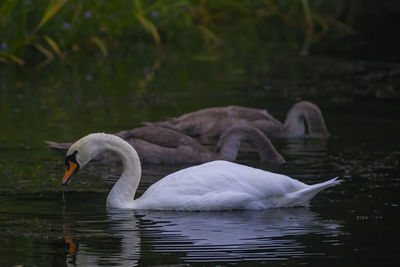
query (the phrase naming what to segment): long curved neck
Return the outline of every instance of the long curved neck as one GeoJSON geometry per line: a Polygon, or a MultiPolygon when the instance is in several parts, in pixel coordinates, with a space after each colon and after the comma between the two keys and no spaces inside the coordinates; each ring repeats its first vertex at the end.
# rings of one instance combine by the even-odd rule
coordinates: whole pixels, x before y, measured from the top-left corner
{"type": "Polygon", "coordinates": [[[125,141],[118,137],[114,137],[109,136],[102,144],[105,150],[110,150],[117,154],[120,158],[122,162],[123,170],[122,175],[112,188],[108,195],[106,203],[108,207],[117,207],[122,208],[124,207],[129,208],[132,204],[136,191],[140,181],[141,173],[141,167],[139,158],[134,148],[125,141]]]}
{"type": "Polygon", "coordinates": [[[287,117],[284,124],[287,130],[288,137],[298,137],[303,136],[306,132],[306,125],[308,128],[308,132],[311,137],[316,137],[321,138],[329,136],[329,134],[326,126],[321,112],[319,108],[315,104],[305,101],[303,101],[296,104],[292,107],[288,113],[287,117]]]}
{"type": "Polygon", "coordinates": [[[217,151],[220,158],[231,161],[235,160],[237,156],[241,144],[245,141],[251,144],[256,150],[261,160],[264,161],[276,164],[280,164],[285,162],[283,158],[275,149],[268,138],[258,129],[250,126],[233,126],[226,131],[220,138],[217,145],[217,151]]]}

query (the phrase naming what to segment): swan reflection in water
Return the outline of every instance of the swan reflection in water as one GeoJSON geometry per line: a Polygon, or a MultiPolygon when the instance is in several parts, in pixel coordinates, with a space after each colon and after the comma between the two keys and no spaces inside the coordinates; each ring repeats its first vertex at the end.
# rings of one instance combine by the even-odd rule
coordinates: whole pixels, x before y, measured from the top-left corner
{"type": "Polygon", "coordinates": [[[67,265],[84,266],[106,264],[110,264],[118,266],[132,266],[138,264],[140,257],[151,257],[147,260],[156,259],[162,255],[156,253],[177,253],[177,261],[197,262],[211,261],[264,260],[283,260],[297,256],[305,257],[318,255],[323,256],[325,252],[317,251],[309,251],[317,249],[318,245],[305,249],[308,244],[298,237],[310,234],[315,234],[320,236],[315,242],[336,243],[341,230],[341,225],[338,221],[325,220],[318,214],[307,208],[282,208],[277,209],[250,211],[202,212],[154,211],[128,211],[112,209],[108,210],[108,220],[106,230],[88,229],[86,224],[82,229],[74,229],[75,232],[88,232],[83,239],[77,241],[68,236],[65,241],[76,248],[74,251],[70,249],[67,256],[67,265]],[[115,237],[109,242],[92,242],[90,234],[101,232],[115,237]],[[146,248],[141,247],[142,242],[146,243],[146,248]],[[119,241],[115,241],[116,236],[119,241]]]}
{"type": "Polygon", "coordinates": [[[101,265],[124,266],[133,266],[137,265],[140,258],[140,245],[139,222],[136,218],[131,210],[110,210],[107,214],[107,222],[102,221],[103,218],[98,218],[98,220],[91,220],[68,222],[64,226],[64,231],[66,232],[65,241],[67,248],[66,262],[68,266],[96,266],[101,265]],[[72,232],[77,233],[78,237],[74,238],[72,232]],[[102,225],[102,229],[97,227],[102,225]]]}

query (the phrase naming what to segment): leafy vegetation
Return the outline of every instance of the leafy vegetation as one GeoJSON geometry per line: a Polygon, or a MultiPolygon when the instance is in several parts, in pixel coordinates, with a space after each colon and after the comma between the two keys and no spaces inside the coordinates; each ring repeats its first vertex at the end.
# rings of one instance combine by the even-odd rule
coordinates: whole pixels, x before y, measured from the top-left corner
{"type": "MultiPolygon", "coordinates": [[[[169,44],[183,48],[200,47],[207,49],[227,45],[240,35],[247,40],[258,39],[283,42],[302,53],[307,53],[313,43],[325,36],[352,32],[343,16],[350,5],[345,1],[297,0],[229,0],[167,0],[95,1],[65,0],[3,0],[0,4],[0,62],[22,65],[33,65],[40,69],[56,57],[64,59],[72,52],[80,51],[102,57],[106,57],[110,51],[143,44],[152,46],[160,54],[164,45],[169,44]]],[[[155,62],[153,69],[158,68],[159,62],[155,62]]]]}

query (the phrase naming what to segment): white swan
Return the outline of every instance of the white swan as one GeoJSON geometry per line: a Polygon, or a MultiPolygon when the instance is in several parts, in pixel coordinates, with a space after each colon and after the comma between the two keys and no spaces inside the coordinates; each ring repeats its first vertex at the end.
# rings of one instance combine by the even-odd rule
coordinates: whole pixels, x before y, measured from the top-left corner
{"type": "Polygon", "coordinates": [[[242,209],[265,209],[275,207],[287,207],[307,205],[313,196],[323,189],[341,182],[335,178],[320,184],[308,185],[284,175],[277,174],[233,163],[225,161],[215,161],[184,169],[169,175],[150,186],[139,199],[133,199],[141,177],[141,167],[139,158],[134,148],[121,138],[114,135],[99,133],[94,133],[81,138],[69,148],[66,158],[66,170],[62,182],[65,185],[79,168],[85,166],[90,160],[103,151],[110,150],[120,156],[123,166],[123,173],[111,190],[107,198],[106,205],[110,207],[126,209],[171,210],[219,210],[242,209]]]}

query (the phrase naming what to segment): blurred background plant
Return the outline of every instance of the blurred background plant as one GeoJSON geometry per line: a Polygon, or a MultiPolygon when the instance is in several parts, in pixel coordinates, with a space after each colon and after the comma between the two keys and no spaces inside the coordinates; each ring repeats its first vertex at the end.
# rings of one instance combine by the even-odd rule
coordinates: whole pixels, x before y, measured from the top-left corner
{"type": "MultiPolygon", "coordinates": [[[[260,39],[270,42],[280,42],[303,54],[307,54],[314,43],[328,36],[333,37],[352,33],[352,3],[343,0],[331,1],[317,0],[311,1],[305,0],[181,0],[84,1],[75,0],[2,0],[0,4],[0,62],[41,68],[56,58],[68,61],[69,54],[76,52],[88,53],[98,57],[107,57],[110,51],[124,49],[131,46],[153,46],[160,56],[163,46],[167,44],[187,49],[208,50],[226,46],[240,38],[249,42],[255,39],[260,39]]],[[[158,69],[160,62],[157,58],[152,69],[158,69]]]]}

